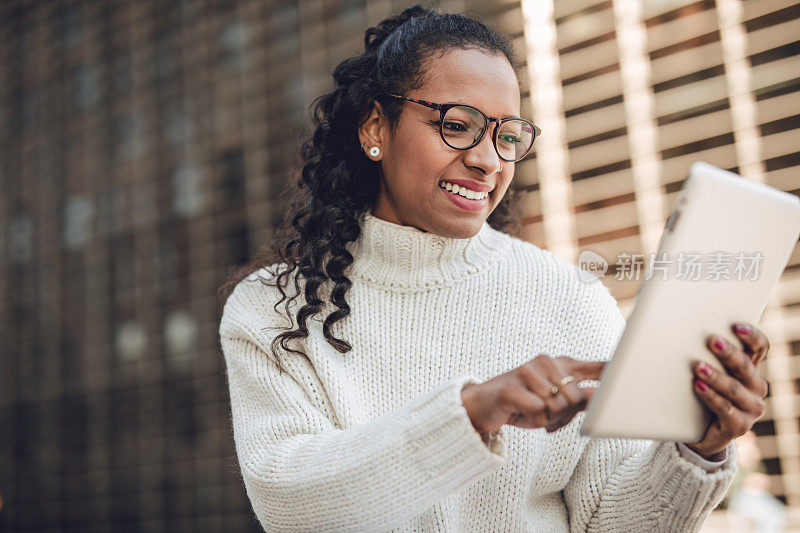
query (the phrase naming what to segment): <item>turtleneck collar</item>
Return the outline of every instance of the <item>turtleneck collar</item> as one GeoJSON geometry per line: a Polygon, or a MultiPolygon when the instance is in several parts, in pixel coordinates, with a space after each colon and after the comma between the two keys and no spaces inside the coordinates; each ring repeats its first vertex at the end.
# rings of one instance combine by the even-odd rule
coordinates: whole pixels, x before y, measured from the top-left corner
{"type": "Polygon", "coordinates": [[[350,274],[372,284],[399,290],[416,290],[432,288],[458,283],[466,276],[479,271],[498,259],[498,252],[508,244],[510,236],[494,229],[485,220],[478,234],[466,239],[444,237],[436,234],[422,231],[412,226],[404,226],[383,220],[367,212],[361,224],[361,233],[358,239],[347,246],[355,259],[350,267],[350,274]]]}

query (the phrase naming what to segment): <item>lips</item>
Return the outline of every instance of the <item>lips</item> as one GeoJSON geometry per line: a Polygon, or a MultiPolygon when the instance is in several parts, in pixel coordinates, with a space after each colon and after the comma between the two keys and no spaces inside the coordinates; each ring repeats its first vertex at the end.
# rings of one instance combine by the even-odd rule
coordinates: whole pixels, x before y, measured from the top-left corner
{"type": "Polygon", "coordinates": [[[475,212],[479,212],[484,210],[488,204],[489,198],[488,196],[480,200],[474,200],[463,197],[461,195],[450,192],[440,186],[440,188],[445,195],[453,204],[466,211],[475,212]]]}

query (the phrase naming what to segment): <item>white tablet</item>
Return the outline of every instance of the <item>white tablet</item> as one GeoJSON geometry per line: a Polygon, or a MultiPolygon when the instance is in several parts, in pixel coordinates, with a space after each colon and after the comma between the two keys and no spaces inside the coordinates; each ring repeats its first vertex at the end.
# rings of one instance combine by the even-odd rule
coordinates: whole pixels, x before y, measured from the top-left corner
{"type": "MultiPolygon", "coordinates": [[[[704,360],[720,371],[723,366],[706,346],[707,335],[719,334],[737,346],[741,344],[729,327],[734,322],[757,324],[798,240],[800,233],[800,197],[753,181],[702,162],[693,163],[674,210],[667,221],[657,252],[638,278],[644,280],[636,297],[635,305],[615,352],[600,377],[600,385],[588,407],[580,431],[583,436],[633,438],[687,442],[698,442],[702,437],[713,415],[693,390],[692,359],[704,360]]],[[[632,257],[629,267],[622,270],[629,277],[633,272],[637,257],[632,257]]]]}

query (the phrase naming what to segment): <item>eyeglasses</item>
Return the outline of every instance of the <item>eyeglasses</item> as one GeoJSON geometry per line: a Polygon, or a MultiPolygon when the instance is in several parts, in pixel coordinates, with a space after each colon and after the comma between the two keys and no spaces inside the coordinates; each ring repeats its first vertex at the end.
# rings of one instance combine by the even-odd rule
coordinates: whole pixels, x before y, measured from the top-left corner
{"type": "Polygon", "coordinates": [[[541,132],[540,128],[527,119],[519,118],[501,118],[488,116],[474,106],[458,103],[447,103],[439,104],[388,93],[388,96],[420,104],[440,112],[440,120],[430,122],[439,125],[440,138],[451,148],[465,150],[477,145],[483,138],[491,121],[496,123],[493,134],[493,144],[500,159],[507,162],[515,162],[524,158],[532,146],[535,139],[541,132]]]}

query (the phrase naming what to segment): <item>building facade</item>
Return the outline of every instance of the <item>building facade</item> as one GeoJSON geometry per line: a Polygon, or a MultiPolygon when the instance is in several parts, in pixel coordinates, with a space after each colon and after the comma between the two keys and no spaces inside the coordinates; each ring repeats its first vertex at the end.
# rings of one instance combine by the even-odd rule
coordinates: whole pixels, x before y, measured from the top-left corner
{"type": "MultiPolygon", "coordinates": [[[[331,70],[339,61],[360,51],[365,28],[408,6],[393,0],[102,2],[12,0],[0,4],[0,340],[0,434],[0,518],[10,530],[258,531],[240,478],[232,439],[227,385],[217,335],[221,307],[215,292],[234,267],[268,244],[288,205],[287,190],[303,136],[309,133],[308,104],[332,86],[331,70]]],[[[533,155],[517,165],[514,186],[523,191],[523,238],[575,261],[587,248],[608,259],[614,273],[619,253],[652,252],[691,162],[700,159],[795,194],[800,193],[800,40],[800,5],[784,0],[595,0],[495,1],[464,0],[422,5],[477,15],[511,36],[524,62],[522,110],[543,128],[533,155]]],[[[768,414],[754,427],[773,495],[796,509],[800,505],[800,253],[796,250],[760,325],[773,344],[760,373],[771,382],[768,414]]],[[[640,282],[607,275],[604,280],[628,313],[640,282]]]]}

